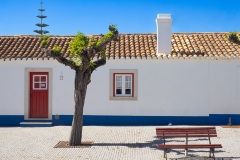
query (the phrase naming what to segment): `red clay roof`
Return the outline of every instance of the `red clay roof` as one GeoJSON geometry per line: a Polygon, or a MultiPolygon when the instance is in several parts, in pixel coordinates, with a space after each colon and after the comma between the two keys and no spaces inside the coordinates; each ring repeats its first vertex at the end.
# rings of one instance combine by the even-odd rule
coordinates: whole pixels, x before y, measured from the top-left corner
{"type": "MultiPolygon", "coordinates": [[[[157,38],[156,34],[119,34],[119,41],[113,41],[106,46],[106,57],[109,58],[165,58],[189,58],[193,57],[197,58],[206,57],[213,57],[218,59],[225,58],[240,58],[240,44],[236,44],[229,41],[226,37],[226,33],[172,33],[172,53],[168,55],[157,55],[156,52],[157,43],[157,38]]],[[[40,37],[32,35],[21,35],[17,36],[0,36],[0,59],[4,59],[43,58],[50,58],[41,51],[40,46],[40,37]]],[[[52,36],[49,43],[48,47],[51,48],[55,46],[61,46],[62,48],[61,52],[64,53],[64,56],[69,56],[68,47],[69,47],[68,42],[70,42],[73,36],[52,36]]],[[[238,33],[238,37],[240,38],[240,33],[238,33]]]]}

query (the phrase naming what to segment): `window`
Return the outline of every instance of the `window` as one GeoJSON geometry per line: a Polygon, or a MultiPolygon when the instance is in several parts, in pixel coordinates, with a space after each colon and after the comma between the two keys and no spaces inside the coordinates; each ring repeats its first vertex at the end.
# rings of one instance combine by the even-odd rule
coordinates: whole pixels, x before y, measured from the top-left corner
{"type": "Polygon", "coordinates": [[[33,89],[36,90],[46,90],[47,88],[47,75],[33,75],[33,89]]]}
{"type": "Polygon", "coordinates": [[[133,73],[128,73],[124,74],[118,73],[114,73],[114,87],[113,85],[114,90],[113,93],[114,91],[114,96],[129,96],[129,97],[133,96],[133,83],[134,77],[133,73]]]}
{"type": "Polygon", "coordinates": [[[115,69],[111,69],[110,72],[110,83],[109,88],[110,94],[109,99],[112,100],[137,100],[137,93],[138,89],[137,87],[138,83],[137,76],[138,78],[138,73],[136,69],[125,69],[119,70],[115,69]]]}

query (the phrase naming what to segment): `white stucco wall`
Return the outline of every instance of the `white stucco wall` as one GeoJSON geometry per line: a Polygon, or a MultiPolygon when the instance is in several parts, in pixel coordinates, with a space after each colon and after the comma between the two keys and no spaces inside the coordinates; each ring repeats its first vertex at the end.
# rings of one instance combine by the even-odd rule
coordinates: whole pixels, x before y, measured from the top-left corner
{"type": "MultiPolygon", "coordinates": [[[[157,59],[153,60],[149,59],[124,59],[122,60],[108,60],[106,65],[97,69],[92,76],[92,82],[89,84],[84,112],[85,115],[128,115],[161,116],[207,116],[210,114],[240,114],[240,102],[239,98],[240,88],[240,60],[218,60],[196,59],[185,59],[161,60],[157,59]],[[138,69],[138,101],[113,101],[109,100],[109,69],[138,69]]],[[[67,115],[73,114],[74,101],[73,94],[74,72],[69,68],[53,60],[17,60],[7,61],[0,60],[0,99],[0,115],[24,115],[24,92],[25,88],[24,84],[25,80],[24,73],[26,68],[52,68],[52,114],[67,115]],[[63,80],[60,80],[61,71],[63,74],[63,80]]]]}
{"type": "Polygon", "coordinates": [[[236,97],[236,69],[239,64],[239,61],[230,60],[222,60],[218,61],[214,60],[200,60],[192,59],[188,60],[182,59],[184,60],[119,60],[109,61],[107,65],[98,69],[98,71],[93,74],[92,82],[88,90],[88,94],[86,102],[85,114],[116,115],[129,115],[178,116],[203,116],[215,113],[227,114],[228,113],[240,113],[239,106],[239,101],[236,97]],[[107,78],[109,69],[138,69],[138,101],[109,101],[108,96],[109,95],[108,88],[109,88],[107,78]],[[89,100],[94,97],[93,101],[89,100]],[[89,93],[95,93],[91,95],[91,97],[89,93]],[[97,103],[98,107],[94,107],[97,103]]]}
{"type": "Polygon", "coordinates": [[[72,70],[64,66],[53,60],[16,60],[7,61],[0,60],[0,74],[1,72],[0,80],[1,84],[0,85],[0,95],[1,99],[0,104],[0,115],[24,115],[24,105],[25,107],[24,91],[26,90],[25,81],[26,80],[25,73],[25,68],[34,68],[39,69],[48,68],[52,68],[53,80],[52,78],[53,83],[52,90],[52,114],[59,114],[59,113],[68,115],[73,113],[73,94],[74,80],[73,82],[74,73],[72,70]],[[63,75],[63,80],[60,80],[60,75],[62,71],[63,75]]]}

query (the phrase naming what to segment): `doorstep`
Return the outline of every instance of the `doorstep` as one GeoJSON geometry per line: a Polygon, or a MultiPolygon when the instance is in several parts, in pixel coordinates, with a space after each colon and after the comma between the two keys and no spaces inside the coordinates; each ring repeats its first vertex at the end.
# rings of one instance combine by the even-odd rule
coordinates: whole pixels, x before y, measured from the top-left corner
{"type": "Polygon", "coordinates": [[[20,125],[20,127],[51,127],[52,126],[52,122],[21,122],[20,125]]]}

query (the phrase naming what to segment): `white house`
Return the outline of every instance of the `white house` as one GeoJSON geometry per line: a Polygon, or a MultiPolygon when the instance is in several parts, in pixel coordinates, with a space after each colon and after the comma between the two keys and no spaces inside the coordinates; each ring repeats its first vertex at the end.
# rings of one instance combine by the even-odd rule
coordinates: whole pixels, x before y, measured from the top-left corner
{"type": "MultiPolygon", "coordinates": [[[[107,64],[93,73],[91,82],[88,87],[87,96],[84,109],[84,125],[166,125],[170,123],[174,125],[225,125],[229,123],[240,125],[240,45],[229,41],[226,37],[226,33],[171,33],[172,20],[171,15],[157,15],[157,34],[119,34],[119,41],[110,43],[106,48],[107,64]]],[[[37,121],[46,121],[51,122],[55,125],[71,125],[74,108],[74,71],[41,52],[39,47],[40,36],[20,35],[18,36],[0,36],[0,126],[19,126],[20,122],[37,121]]],[[[57,45],[62,47],[62,53],[68,56],[68,43],[73,36],[53,36],[50,41],[49,48],[57,45]]]]}

